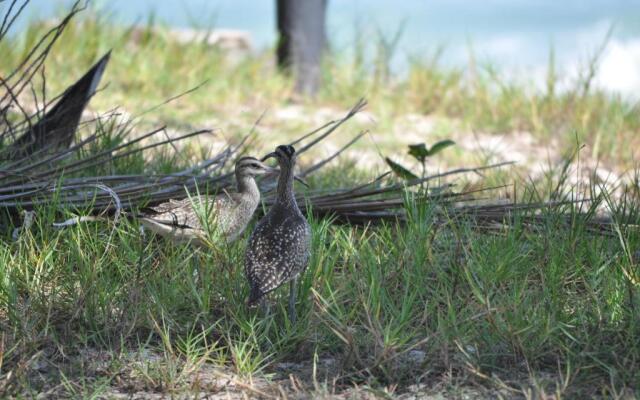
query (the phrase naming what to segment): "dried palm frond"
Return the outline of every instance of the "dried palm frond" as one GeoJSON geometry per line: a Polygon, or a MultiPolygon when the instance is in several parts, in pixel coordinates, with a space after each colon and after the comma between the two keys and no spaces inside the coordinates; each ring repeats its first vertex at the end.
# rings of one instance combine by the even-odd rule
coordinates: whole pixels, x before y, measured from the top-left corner
{"type": "MultiPolygon", "coordinates": [[[[51,48],[69,22],[82,8],[77,1],[66,17],[41,38],[18,66],[1,82],[5,92],[0,101],[4,123],[1,127],[0,136],[5,144],[0,150],[0,205],[12,214],[17,216],[21,209],[30,210],[55,200],[60,207],[85,210],[94,215],[127,211],[172,199],[183,198],[196,191],[218,192],[233,184],[232,173],[225,168],[235,155],[246,151],[247,137],[197,165],[176,173],[159,175],[147,174],[99,175],[95,171],[106,170],[120,159],[207,132],[203,130],[150,144],[143,144],[145,140],[165,132],[163,127],[126,141],[131,129],[127,122],[120,124],[111,123],[111,130],[98,128],[110,123],[110,115],[81,123],[80,117],[89,99],[94,93],[110,55],[105,55],[77,82],[66,90],[48,110],[44,86],[46,81],[42,68],[51,48]],[[36,113],[29,114],[19,101],[20,95],[31,83],[39,70],[43,75],[43,89],[39,100],[33,90],[36,113]],[[121,140],[98,151],[87,150],[115,131],[121,140]],[[13,124],[6,116],[9,109],[19,109],[23,120],[13,124]],[[93,129],[92,133],[83,138],[77,138],[76,132],[79,124],[93,129]]],[[[341,222],[362,223],[372,220],[396,218],[403,203],[404,189],[423,183],[428,180],[379,186],[381,179],[357,188],[339,189],[322,192],[308,192],[300,203],[310,205],[313,212],[320,216],[331,215],[341,222]]],[[[362,99],[341,119],[332,121],[292,142],[298,149],[298,154],[303,154],[326,139],[367,104],[362,99]]],[[[365,133],[360,133],[334,154],[317,162],[302,172],[303,177],[315,173],[360,139],[365,133]]],[[[13,0],[4,20],[14,21],[29,1],[24,2],[17,13],[11,14],[18,2],[13,0]]],[[[275,182],[266,180],[260,185],[268,192],[275,182]]],[[[448,192],[446,198],[464,198],[464,194],[448,192]]],[[[4,24],[0,30],[0,41],[8,29],[4,24]]]]}
{"type": "Polygon", "coordinates": [[[0,159],[19,160],[41,158],[47,154],[54,153],[58,150],[64,150],[68,149],[74,138],[83,112],[89,100],[93,96],[108,62],[110,54],[109,51],[81,78],[67,89],[53,107],[49,110],[8,146],[0,151],[0,159]]]}

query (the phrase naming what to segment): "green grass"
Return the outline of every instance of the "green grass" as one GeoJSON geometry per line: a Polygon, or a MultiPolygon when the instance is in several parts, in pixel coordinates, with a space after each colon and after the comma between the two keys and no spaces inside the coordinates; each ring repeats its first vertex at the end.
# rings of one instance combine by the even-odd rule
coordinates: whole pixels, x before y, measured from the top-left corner
{"type": "MultiPolygon", "coordinates": [[[[470,389],[477,396],[589,398],[632,398],[640,395],[640,270],[632,255],[640,246],[640,234],[621,222],[639,223],[634,200],[611,200],[620,232],[612,236],[592,233],[574,205],[541,212],[541,224],[533,230],[516,214],[512,223],[495,230],[483,229],[471,219],[446,217],[438,203],[421,203],[407,193],[408,222],[364,228],[336,226],[325,220],[312,220],[313,255],[299,287],[298,322],[294,327],[286,318],[286,287],[272,295],[272,313],[267,317],[245,305],[248,291],[242,268],[245,239],[216,251],[203,251],[140,235],[137,221],[124,219],[116,223],[89,223],[55,231],[50,223],[61,220],[56,203],[38,210],[35,225],[14,243],[7,228],[0,243],[0,396],[32,397],[43,391],[54,397],[94,398],[119,392],[148,392],[172,395],[227,390],[226,382],[233,382],[235,390],[258,396],[293,392],[288,375],[281,372],[283,363],[295,363],[300,391],[320,397],[345,390],[388,398],[424,384],[424,390],[458,396],[470,389]],[[565,215],[576,215],[567,226],[565,215]]],[[[551,79],[548,93],[536,93],[481,71],[475,84],[468,84],[460,71],[442,69],[435,61],[415,62],[406,81],[383,78],[384,59],[372,66],[351,60],[327,61],[326,85],[316,102],[309,101],[305,107],[350,105],[358,97],[366,95],[383,131],[406,112],[423,113],[452,119],[449,130],[467,126],[492,132],[528,129],[542,139],[556,134],[569,136],[564,146],[575,146],[575,131],[581,141],[594,144],[598,155],[629,166],[634,159],[619,149],[622,143],[632,148],[639,122],[635,107],[597,91],[556,93],[551,79]]],[[[225,127],[228,137],[239,137],[265,108],[287,105],[291,84],[272,69],[269,54],[252,56],[233,66],[222,54],[199,45],[179,45],[162,36],[144,36],[134,43],[126,29],[91,17],[70,26],[47,64],[50,92],[60,91],[107,49],[115,48],[106,78],[111,85],[91,102],[99,111],[120,105],[135,114],[210,77],[207,86],[145,117],[145,123],[169,123],[174,129],[205,123],[210,116],[240,118],[225,127]]],[[[347,161],[324,170],[310,181],[315,189],[362,181],[371,175],[347,161]]],[[[192,160],[166,152],[148,162],[137,155],[113,165],[113,171],[168,171],[192,160]]],[[[43,28],[34,23],[23,37],[0,44],[0,71],[12,66],[43,28]]],[[[304,121],[280,125],[267,121],[267,126],[285,137],[315,128],[304,121]]],[[[530,198],[546,197],[552,190],[545,187],[530,198]]],[[[385,148],[404,153],[391,139],[385,148]]]]}
{"type": "Polygon", "coordinates": [[[313,221],[313,256],[301,283],[298,306],[299,322],[293,327],[286,318],[286,288],[275,293],[273,311],[268,317],[246,307],[247,287],[242,270],[243,240],[218,254],[141,238],[136,221],[122,221],[116,225],[86,224],[58,231],[51,230],[51,210],[40,210],[37,224],[15,243],[4,240],[0,246],[0,303],[3,346],[1,380],[4,393],[33,393],[63,383],[59,393],[74,394],[76,390],[86,390],[82,396],[109,386],[175,393],[198,391],[192,377],[205,366],[214,366],[245,379],[274,376],[274,366],[281,362],[306,362],[317,357],[334,359],[341,387],[356,384],[379,388],[398,385],[398,394],[411,384],[456,386],[474,385],[487,390],[508,387],[507,393],[557,393],[566,397],[612,396],[624,387],[637,390],[640,328],[638,269],[624,249],[637,249],[640,238],[635,230],[615,238],[591,234],[578,217],[569,228],[561,223],[559,211],[547,213],[537,233],[518,223],[494,233],[483,232],[466,219],[437,223],[437,204],[419,204],[409,199],[410,221],[404,226],[389,225],[366,229],[333,226],[327,221],[313,221]],[[74,365],[74,360],[90,350],[109,354],[107,366],[74,365]],[[136,353],[154,355],[141,363],[130,361],[136,353]],[[420,354],[416,362],[409,355],[420,354]]]}

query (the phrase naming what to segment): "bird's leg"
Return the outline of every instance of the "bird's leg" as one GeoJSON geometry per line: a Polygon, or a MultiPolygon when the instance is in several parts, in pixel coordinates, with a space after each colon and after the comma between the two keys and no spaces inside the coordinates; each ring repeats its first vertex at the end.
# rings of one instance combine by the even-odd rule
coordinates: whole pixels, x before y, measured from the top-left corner
{"type": "Polygon", "coordinates": [[[270,314],[270,307],[266,297],[268,296],[263,296],[260,300],[260,306],[261,312],[265,318],[266,317],[270,314]]]}
{"type": "Polygon", "coordinates": [[[297,316],[296,315],[296,309],[295,309],[297,290],[297,282],[298,278],[296,277],[290,281],[290,287],[289,300],[288,309],[289,319],[291,324],[295,324],[297,316]]]}

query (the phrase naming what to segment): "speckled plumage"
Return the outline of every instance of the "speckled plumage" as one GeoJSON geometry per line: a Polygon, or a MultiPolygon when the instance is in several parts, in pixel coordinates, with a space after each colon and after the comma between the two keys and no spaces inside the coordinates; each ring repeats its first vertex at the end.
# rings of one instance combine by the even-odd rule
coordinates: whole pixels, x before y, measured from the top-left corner
{"type": "Polygon", "coordinates": [[[295,163],[295,151],[292,146],[279,146],[273,155],[277,157],[281,171],[278,183],[278,190],[276,202],[265,216],[259,221],[250,238],[245,255],[245,272],[250,285],[249,305],[255,304],[266,294],[274,290],[280,286],[295,279],[307,266],[310,255],[311,229],[307,221],[301,212],[296,202],[293,189],[293,170],[295,163]]]}
{"type": "Polygon", "coordinates": [[[203,223],[205,217],[210,228],[215,229],[228,243],[236,240],[242,233],[251,219],[260,201],[260,192],[253,176],[273,170],[252,157],[244,157],[237,162],[235,170],[237,185],[237,192],[229,192],[225,191],[215,196],[194,196],[179,200],[171,200],[148,209],[141,215],[141,221],[144,226],[155,233],[168,238],[177,243],[190,242],[200,245],[205,245],[207,241],[207,225],[203,223]]]}

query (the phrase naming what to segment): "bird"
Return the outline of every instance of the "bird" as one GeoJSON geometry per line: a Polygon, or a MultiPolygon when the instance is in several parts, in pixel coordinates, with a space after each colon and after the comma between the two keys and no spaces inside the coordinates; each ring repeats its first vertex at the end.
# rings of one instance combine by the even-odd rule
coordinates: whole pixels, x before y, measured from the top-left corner
{"type": "Polygon", "coordinates": [[[280,170],[277,186],[276,200],[265,216],[257,223],[249,239],[245,253],[245,274],[250,286],[248,305],[254,306],[264,301],[264,296],[289,281],[290,287],[288,310],[289,320],[294,324],[296,320],[295,307],[298,277],[306,268],[309,262],[312,233],[308,222],[300,210],[296,201],[293,186],[296,155],[294,147],[289,145],[281,145],[276,148],[275,152],[268,154],[263,160],[273,157],[277,159],[280,170]]]}
{"type": "Polygon", "coordinates": [[[256,176],[278,171],[270,167],[254,157],[242,157],[235,163],[235,174],[237,186],[237,192],[230,192],[224,191],[214,196],[201,195],[189,197],[179,200],[172,200],[143,210],[139,217],[142,225],[158,235],[168,238],[175,243],[191,242],[199,246],[205,247],[211,243],[207,233],[211,226],[227,243],[231,243],[239,238],[247,226],[260,202],[260,191],[255,180],[256,176]]]}

